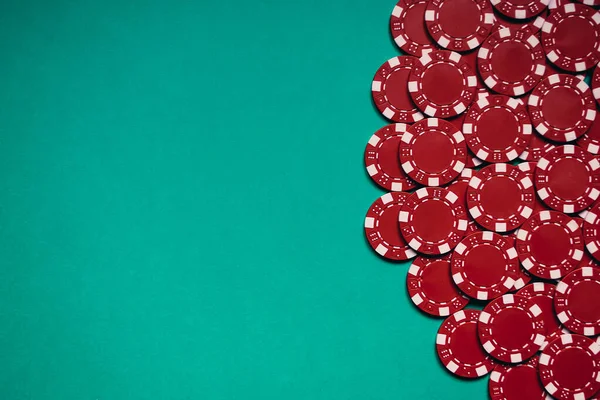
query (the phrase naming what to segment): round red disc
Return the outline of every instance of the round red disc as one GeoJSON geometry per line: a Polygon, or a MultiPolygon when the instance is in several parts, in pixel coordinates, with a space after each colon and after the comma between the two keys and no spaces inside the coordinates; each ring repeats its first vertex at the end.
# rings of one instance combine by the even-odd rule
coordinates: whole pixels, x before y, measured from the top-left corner
{"type": "Polygon", "coordinates": [[[406,131],[407,125],[398,123],[385,126],[380,129],[370,138],[365,150],[364,156],[364,160],[367,172],[373,181],[383,188],[389,191],[408,191],[414,189],[418,184],[408,177],[401,167],[398,155],[399,150],[399,146],[402,136],[406,131]]]}
{"type": "Polygon", "coordinates": [[[423,254],[438,255],[448,253],[458,244],[465,234],[468,223],[462,201],[450,190],[443,188],[422,188],[415,191],[406,201],[399,214],[399,222],[402,235],[411,248],[423,254]]]}
{"type": "Polygon", "coordinates": [[[520,159],[527,161],[538,161],[544,155],[549,151],[555,148],[555,145],[547,141],[540,136],[535,132],[530,136],[530,140],[525,149],[519,156],[520,159]]]}
{"type": "Polygon", "coordinates": [[[555,9],[547,18],[542,28],[542,41],[545,53],[550,62],[565,70],[574,72],[583,71],[591,68],[598,63],[600,54],[600,18],[595,9],[581,4],[568,3],[555,9]]]}
{"type": "Polygon", "coordinates": [[[470,181],[467,193],[467,203],[469,214],[480,225],[487,229],[498,232],[506,232],[515,229],[525,222],[532,214],[535,201],[535,193],[532,182],[529,176],[517,167],[507,164],[499,163],[487,166],[476,172],[470,181]]]}
{"type": "Polygon", "coordinates": [[[562,74],[554,74],[544,78],[531,94],[528,100],[528,108],[532,123],[539,134],[547,139],[560,142],[567,142],[575,140],[586,132],[596,117],[596,105],[589,87],[585,82],[572,75],[562,74]]]}
{"type": "Polygon", "coordinates": [[[544,52],[536,36],[527,30],[516,31],[508,28],[504,28],[492,33],[480,48],[478,55],[478,70],[486,86],[496,92],[511,96],[520,96],[530,91],[543,77],[546,69],[544,52]]]}
{"type": "Polygon", "coordinates": [[[495,367],[495,362],[482,348],[477,335],[477,322],[481,312],[478,310],[466,309],[457,312],[446,319],[439,328],[436,339],[436,345],[437,353],[441,361],[450,372],[458,376],[466,378],[475,378],[483,376],[489,373],[495,367]]]}
{"type": "Polygon", "coordinates": [[[501,95],[491,95],[484,97],[471,105],[467,113],[462,129],[469,148],[479,159],[490,162],[507,162],[516,159],[526,148],[530,140],[532,129],[525,104],[521,100],[501,95]]]}
{"type": "Polygon", "coordinates": [[[410,195],[402,192],[392,192],[384,195],[379,198],[372,204],[367,213],[364,226],[367,239],[372,248],[381,256],[391,260],[406,260],[415,257],[416,253],[409,247],[401,235],[398,225],[398,219],[400,210],[410,195]]]}
{"type": "Polygon", "coordinates": [[[437,50],[422,56],[413,68],[409,78],[408,88],[413,100],[419,109],[429,116],[446,118],[461,114],[473,101],[477,84],[477,77],[466,61],[459,53],[445,50],[437,50]]]}
{"type": "Polygon", "coordinates": [[[513,240],[508,240],[500,235],[490,231],[474,232],[464,238],[456,247],[452,254],[451,272],[453,281],[461,291],[470,297],[480,300],[489,300],[500,296],[513,288],[519,266],[518,256],[512,244],[513,240]]]}
{"type": "Polygon", "coordinates": [[[598,188],[600,181],[600,164],[596,158],[579,147],[571,145],[560,146],[549,152],[538,161],[535,173],[535,184],[538,196],[550,208],[567,213],[573,213],[581,211],[589,207],[600,195],[598,188]]]}
{"type": "Polygon", "coordinates": [[[450,256],[448,255],[441,258],[416,257],[408,271],[407,278],[407,287],[409,295],[414,304],[421,310],[433,316],[448,316],[464,308],[468,304],[469,299],[461,293],[452,281],[450,277],[450,256]]]}
{"type": "Polygon", "coordinates": [[[544,400],[548,398],[538,376],[538,357],[532,357],[528,362],[518,365],[497,365],[490,375],[488,390],[489,389],[490,400],[544,400]]]}
{"type": "Polygon", "coordinates": [[[583,148],[588,152],[597,156],[600,152],[600,119],[598,111],[594,120],[591,124],[590,128],[577,140],[576,144],[583,148]]]}
{"type": "Polygon", "coordinates": [[[583,234],[587,250],[595,260],[600,261],[600,203],[597,203],[586,213],[583,234]]]}
{"type": "Polygon", "coordinates": [[[600,285],[600,269],[587,266],[571,272],[567,275],[557,284],[554,299],[554,306],[558,319],[566,328],[575,333],[582,334],[586,336],[594,336],[600,333],[600,285]]]}
{"type": "Polygon", "coordinates": [[[496,21],[492,32],[502,29],[507,28],[517,31],[517,30],[528,31],[529,33],[536,34],[539,32],[543,25],[548,14],[547,10],[541,13],[541,14],[534,17],[523,19],[516,19],[507,17],[502,14],[495,9],[494,10],[494,15],[496,21]]]}
{"type": "Polygon", "coordinates": [[[533,17],[545,10],[548,4],[548,0],[491,0],[491,3],[498,12],[508,17],[516,19],[525,19],[533,17]]]}
{"type": "Polygon", "coordinates": [[[419,57],[433,50],[437,47],[429,35],[423,21],[427,4],[427,0],[400,0],[393,9],[390,21],[390,29],[396,45],[402,50],[411,55],[419,57]]]}
{"type": "Polygon", "coordinates": [[[516,293],[519,295],[527,298],[537,305],[542,311],[542,315],[544,322],[544,333],[547,338],[556,333],[562,333],[561,327],[555,313],[553,304],[555,291],[555,285],[550,283],[540,282],[535,282],[524,287],[516,293]]]}
{"type": "Polygon", "coordinates": [[[527,271],[536,276],[545,279],[559,279],[577,267],[583,255],[583,241],[581,232],[577,223],[570,217],[557,211],[541,211],[530,218],[517,232],[516,248],[522,265],[527,271]]]}
{"type": "Polygon", "coordinates": [[[435,41],[442,47],[450,50],[463,51],[467,51],[478,47],[485,39],[494,25],[494,16],[492,8],[488,0],[432,0],[427,3],[425,15],[425,23],[430,34],[435,41]]]}
{"type": "Polygon", "coordinates": [[[431,186],[439,186],[448,183],[457,177],[465,166],[466,158],[466,146],[463,135],[454,124],[438,118],[428,118],[412,125],[403,136],[399,148],[399,154],[401,166],[408,176],[420,184],[431,186]]]}
{"type": "MultiPolygon", "coordinates": [[[[447,187],[447,189],[455,193],[462,202],[466,210],[466,193],[468,186],[469,182],[475,171],[469,168],[464,168],[459,177],[450,183],[447,187]]],[[[482,230],[476,223],[467,213],[468,224],[465,236],[469,234],[474,232],[478,232],[482,230]]]]}
{"type": "Polygon", "coordinates": [[[528,359],[536,353],[544,343],[544,323],[541,310],[536,304],[524,297],[512,294],[505,294],[486,305],[480,315],[478,325],[478,332],[480,341],[486,352],[496,359],[508,363],[520,363],[528,359]]]}
{"type": "Polygon", "coordinates": [[[551,342],[546,346],[539,358],[539,375],[546,391],[556,399],[561,400],[588,399],[600,390],[600,346],[591,339],[584,336],[564,334],[551,342]]]}
{"type": "Polygon", "coordinates": [[[376,106],[383,116],[395,122],[408,123],[413,123],[424,118],[423,115],[414,104],[407,88],[409,75],[413,65],[419,60],[411,56],[399,56],[390,59],[379,68],[373,79],[371,91],[373,100],[376,106]]]}

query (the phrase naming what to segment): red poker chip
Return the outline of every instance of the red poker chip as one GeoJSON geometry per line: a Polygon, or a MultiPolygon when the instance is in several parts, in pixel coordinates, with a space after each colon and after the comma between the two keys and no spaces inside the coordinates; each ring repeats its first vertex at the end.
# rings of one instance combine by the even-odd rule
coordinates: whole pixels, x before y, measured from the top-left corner
{"type": "Polygon", "coordinates": [[[430,37],[424,23],[423,23],[427,4],[427,0],[400,0],[393,9],[390,21],[390,29],[396,45],[402,50],[411,55],[419,57],[433,50],[437,47],[430,37]]]}
{"type": "Polygon", "coordinates": [[[500,235],[489,231],[483,231],[470,234],[457,245],[452,254],[451,272],[453,281],[463,293],[470,297],[480,300],[489,300],[502,295],[512,289],[516,278],[519,267],[518,255],[512,244],[513,240],[508,240],[500,235]]]}
{"type": "Polygon", "coordinates": [[[439,186],[448,183],[457,177],[466,165],[466,146],[463,135],[454,124],[438,118],[427,118],[412,125],[403,136],[399,148],[399,154],[401,165],[406,174],[418,183],[430,186],[439,186]]]}
{"type": "Polygon", "coordinates": [[[412,67],[419,59],[409,56],[398,56],[390,59],[379,68],[373,79],[371,91],[373,100],[377,108],[383,116],[395,122],[408,123],[413,123],[424,118],[423,115],[414,104],[407,88],[408,80],[412,67]]]}
{"type": "Polygon", "coordinates": [[[406,201],[399,214],[399,223],[402,235],[411,248],[422,254],[436,255],[448,253],[458,244],[465,234],[468,223],[464,207],[462,202],[454,192],[444,188],[422,188],[415,191],[406,201]]]}
{"type": "Polygon", "coordinates": [[[470,67],[468,63],[459,53],[445,50],[437,50],[422,56],[414,66],[409,77],[408,88],[413,100],[419,109],[429,116],[447,118],[463,113],[473,100],[477,83],[477,78],[474,71],[470,67]]]}
{"type": "Polygon", "coordinates": [[[551,342],[545,347],[539,358],[539,376],[547,392],[554,398],[559,400],[588,399],[600,390],[600,346],[591,339],[581,335],[574,335],[564,334],[551,342]]]}
{"type": "Polygon", "coordinates": [[[596,116],[589,129],[580,137],[578,139],[576,144],[583,148],[588,152],[597,156],[600,152],[600,117],[597,111],[596,116]]]}
{"type": "Polygon", "coordinates": [[[587,250],[595,260],[600,261],[600,203],[596,203],[585,215],[585,221],[583,229],[583,235],[587,250]]]}
{"type": "Polygon", "coordinates": [[[519,158],[525,161],[537,161],[545,155],[549,151],[557,146],[545,140],[536,133],[535,132],[530,136],[530,140],[525,149],[520,155],[519,158]]]}
{"type": "Polygon", "coordinates": [[[516,19],[525,19],[533,17],[545,10],[549,0],[528,0],[524,1],[520,0],[491,0],[491,3],[498,12],[508,17],[516,19]]]}
{"type": "Polygon", "coordinates": [[[567,215],[554,211],[541,211],[530,218],[517,232],[516,249],[522,265],[529,273],[544,279],[559,279],[577,267],[583,255],[583,242],[582,235],[577,222],[567,215]]]}
{"type": "Polygon", "coordinates": [[[397,261],[406,260],[415,257],[416,253],[409,247],[401,235],[398,225],[398,219],[400,210],[410,196],[409,194],[401,192],[392,192],[384,195],[379,198],[372,204],[367,213],[364,224],[366,237],[372,248],[380,255],[388,259],[397,261]]]}
{"type": "Polygon", "coordinates": [[[438,356],[446,368],[452,373],[458,376],[466,378],[475,378],[483,376],[487,374],[493,369],[496,364],[494,360],[484,351],[479,341],[477,333],[477,322],[481,312],[478,310],[466,309],[457,312],[450,316],[443,322],[438,331],[436,339],[436,347],[438,356]]]}
{"type": "Polygon", "coordinates": [[[505,28],[509,28],[516,31],[517,30],[528,31],[529,33],[536,34],[539,32],[543,25],[548,14],[547,12],[542,12],[541,14],[534,17],[523,19],[516,19],[505,16],[499,12],[494,8],[494,15],[496,20],[495,25],[492,32],[505,28]]]}
{"type": "Polygon", "coordinates": [[[596,105],[589,87],[585,82],[572,75],[562,74],[554,74],[544,78],[531,94],[528,100],[528,108],[532,123],[539,134],[548,139],[560,142],[567,142],[572,141],[583,135],[590,127],[596,116],[596,105]]]}
{"type": "Polygon", "coordinates": [[[385,126],[380,129],[370,138],[365,150],[364,157],[364,162],[368,173],[373,181],[383,188],[389,191],[408,191],[414,189],[418,184],[408,177],[401,167],[398,155],[399,150],[399,146],[402,136],[406,131],[407,125],[398,123],[385,126]]]}
{"type": "Polygon", "coordinates": [[[469,108],[462,129],[469,148],[479,159],[491,162],[507,162],[516,159],[526,148],[531,137],[532,129],[525,104],[521,100],[501,95],[489,95],[480,99],[469,108]]]}
{"type": "Polygon", "coordinates": [[[425,23],[430,34],[435,41],[442,47],[451,50],[462,51],[466,51],[477,48],[485,39],[489,34],[494,24],[494,17],[493,10],[488,0],[474,0],[459,2],[454,2],[450,0],[432,0],[427,3],[427,8],[425,14],[425,23]]]}
{"type": "Polygon", "coordinates": [[[496,92],[510,96],[520,96],[532,90],[544,75],[546,69],[544,52],[536,36],[527,30],[516,31],[505,27],[491,34],[481,47],[478,54],[478,70],[486,86],[496,92]]]}
{"type": "Polygon", "coordinates": [[[435,316],[448,316],[462,309],[469,303],[469,299],[461,293],[459,289],[455,286],[450,277],[450,255],[440,258],[416,257],[408,271],[407,278],[407,287],[410,298],[417,307],[428,314],[435,316]]]}
{"type": "Polygon", "coordinates": [[[594,336],[600,334],[600,309],[597,304],[600,304],[600,269],[587,266],[571,272],[567,275],[557,284],[554,299],[554,307],[558,319],[566,328],[575,333],[582,334],[586,336],[594,336]]]}
{"type": "Polygon", "coordinates": [[[554,308],[555,285],[550,283],[542,282],[534,282],[534,283],[527,285],[517,292],[516,294],[527,298],[537,305],[542,311],[542,315],[544,322],[544,333],[547,339],[552,335],[557,334],[562,334],[563,331],[557,318],[554,308]]]}
{"type": "Polygon", "coordinates": [[[527,220],[532,214],[535,201],[535,193],[531,179],[528,175],[517,167],[507,164],[499,163],[487,166],[476,172],[470,181],[467,193],[467,205],[470,216],[480,225],[487,229],[498,232],[506,232],[517,228],[527,220]]]}
{"type": "Polygon", "coordinates": [[[544,323],[541,309],[535,303],[524,297],[512,294],[505,294],[486,305],[480,315],[478,323],[478,333],[480,341],[486,352],[496,359],[508,363],[521,363],[534,355],[544,343],[544,323]]]}
{"type": "Polygon", "coordinates": [[[586,209],[596,201],[600,195],[598,188],[600,181],[600,164],[596,158],[579,147],[571,145],[560,146],[549,152],[538,161],[535,173],[535,184],[538,196],[550,208],[567,213],[574,213],[586,209]]]}
{"type": "Polygon", "coordinates": [[[581,4],[567,3],[555,9],[547,18],[542,28],[542,43],[548,60],[562,69],[573,72],[584,71],[591,68],[598,63],[600,54],[600,19],[595,9],[581,4]]]}
{"type": "Polygon", "coordinates": [[[491,400],[547,400],[548,398],[538,376],[538,357],[532,357],[528,362],[518,365],[504,365],[500,364],[496,366],[490,375],[488,389],[491,400]]]}

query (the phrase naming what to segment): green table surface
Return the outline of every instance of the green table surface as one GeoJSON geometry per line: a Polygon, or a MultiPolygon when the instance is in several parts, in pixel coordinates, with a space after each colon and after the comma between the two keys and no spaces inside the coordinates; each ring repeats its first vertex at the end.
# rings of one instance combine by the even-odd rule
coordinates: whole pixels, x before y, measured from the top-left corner
{"type": "Polygon", "coordinates": [[[363,148],[371,134],[386,123],[370,103],[371,78],[380,64],[399,53],[389,36],[388,21],[394,0],[296,1],[69,0],[4,1],[0,6],[0,255],[0,396],[3,400],[240,399],[357,399],[481,399],[486,397],[487,378],[466,382],[453,377],[439,364],[433,343],[441,320],[421,315],[406,296],[405,277],[409,263],[389,264],[372,252],[363,235],[363,217],[372,201],[384,193],[369,180],[363,165],[363,148]]]}

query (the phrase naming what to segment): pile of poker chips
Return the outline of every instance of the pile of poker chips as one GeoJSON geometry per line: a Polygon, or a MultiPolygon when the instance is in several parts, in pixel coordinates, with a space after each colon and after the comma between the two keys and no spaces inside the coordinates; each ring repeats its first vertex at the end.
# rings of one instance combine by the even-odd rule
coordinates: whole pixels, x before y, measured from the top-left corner
{"type": "Polygon", "coordinates": [[[372,97],[377,110],[392,123],[377,130],[369,140],[364,155],[366,170],[374,182],[387,192],[370,206],[363,224],[368,243],[379,256],[392,261],[414,260],[407,273],[407,290],[414,305],[428,315],[444,318],[435,340],[438,356],[449,372],[464,378],[489,377],[489,394],[492,399],[600,399],[600,113],[596,113],[600,98],[600,66],[591,72],[600,59],[600,13],[593,7],[600,6],[600,0],[585,0],[581,3],[557,0],[400,0],[393,10],[390,22],[391,35],[404,54],[390,59],[380,67],[372,81],[372,97]]]}

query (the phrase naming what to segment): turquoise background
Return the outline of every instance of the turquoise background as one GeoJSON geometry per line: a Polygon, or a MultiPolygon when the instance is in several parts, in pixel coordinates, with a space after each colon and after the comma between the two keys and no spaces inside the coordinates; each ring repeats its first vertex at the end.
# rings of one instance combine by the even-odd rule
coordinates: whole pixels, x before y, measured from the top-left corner
{"type": "Polygon", "coordinates": [[[439,365],[433,345],[440,320],[427,318],[416,310],[405,293],[406,264],[396,265],[381,260],[370,250],[363,236],[363,217],[372,200],[383,194],[365,175],[362,158],[367,139],[385,122],[375,111],[370,98],[371,77],[382,62],[398,53],[387,32],[393,0],[302,1],[153,1],[27,0],[2,2],[0,9],[0,255],[0,396],[3,400],[238,399],[485,399],[487,378],[473,382],[456,380],[439,365]]]}

